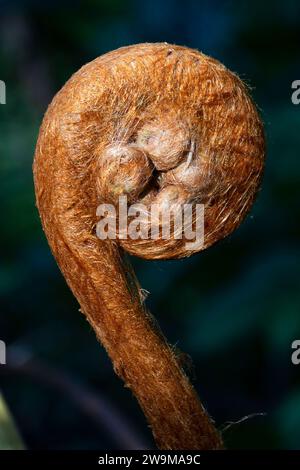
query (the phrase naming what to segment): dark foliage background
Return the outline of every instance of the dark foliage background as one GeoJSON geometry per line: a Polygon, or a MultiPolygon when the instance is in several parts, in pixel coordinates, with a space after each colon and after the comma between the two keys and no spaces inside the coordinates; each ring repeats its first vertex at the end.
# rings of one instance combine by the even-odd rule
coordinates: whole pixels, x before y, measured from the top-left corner
{"type": "Polygon", "coordinates": [[[1,388],[27,447],[35,449],[108,449],[139,445],[152,446],[151,436],[136,402],[115,376],[105,352],[97,343],[94,335],[78,308],[51,255],[41,229],[34,201],[31,165],[40,122],[48,104],[67,79],[83,64],[112,49],[132,43],[162,41],[173,42],[197,48],[221,61],[247,81],[253,88],[253,95],[262,112],[268,140],[268,159],[262,188],[252,213],[235,234],[202,254],[181,262],[149,262],[133,259],[142,286],[150,292],[148,303],[170,341],[192,356],[197,376],[195,384],[209,411],[221,428],[248,415],[261,413],[230,427],[224,434],[228,448],[300,448],[300,368],[291,364],[291,342],[300,337],[299,290],[299,261],[300,107],[291,103],[291,82],[299,78],[299,44],[300,4],[296,1],[233,1],[159,0],[5,1],[0,2],[0,78],[7,84],[7,105],[0,105],[0,196],[1,218],[0,243],[0,338],[8,344],[8,364],[0,367],[1,388]]]}

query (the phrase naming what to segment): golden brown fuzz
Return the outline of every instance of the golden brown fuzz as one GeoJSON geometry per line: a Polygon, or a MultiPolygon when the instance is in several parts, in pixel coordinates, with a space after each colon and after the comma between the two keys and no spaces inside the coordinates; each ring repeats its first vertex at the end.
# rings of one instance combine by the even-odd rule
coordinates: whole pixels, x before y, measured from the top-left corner
{"type": "Polygon", "coordinates": [[[171,203],[204,203],[205,235],[202,250],[232,232],[241,222],[253,202],[262,174],[265,147],[262,123],[245,86],[238,77],[218,62],[196,50],[165,44],[143,44],[122,48],[100,57],[80,69],[67,83],[52,101],[42,124],[35,154],[34,173],[37,203],[45,232],[54,255],[81,308],[111,358],[116,372],[136,396],[147,418],[158,446],[163,449],[214,449],[222,447],[222,440],[198,398],[176,357],[144,305],[142,292],[122,248],[133,254],[149,259],[185,257],[195,253],[185,239],[128,239],[115,242],[99,240],[95,233],[97,205],[108,202],[116,204],[120,195],[126,195],[131,203],[143,202],[149,208],[154,203],[162,207],[171,203]]]}

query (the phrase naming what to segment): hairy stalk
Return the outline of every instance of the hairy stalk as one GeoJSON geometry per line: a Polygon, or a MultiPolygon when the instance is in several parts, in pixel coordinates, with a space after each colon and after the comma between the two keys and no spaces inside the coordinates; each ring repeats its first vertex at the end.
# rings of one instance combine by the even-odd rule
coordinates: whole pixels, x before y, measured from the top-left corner
{"type": "MultiPolygon", "coordinates": [[[[105,55],[88,64],[75,74],[57,95],[48,109],[41,128],[35,155],[34,174],[37,203],[48,242],[63,274],[97,336],[108,352],[116,372],[136,397],[150,425],[157,444],[161,449],[222,449],[222,439],[201,403],[171,348],[144,305],[142,292],[123,250],[148,259],[180,258],[205,248],[232,232],[240,223],[251,206],[258,187],[263,166],[264,139],[261,121],[244,85],[237,77],[216,61],[196,51],[166,44],[147,44],[124,48],[105,55]],[[100,203],[116,203],[119,194],[126,195],[131,203],[142,202],[149,208],[154,204],[163,207],[174,201],[179,204],[202,202],[205,206],[205,238],[202,248],[190,249],[184,239],[132,239],[99,240],[96,235],[97,208],[100,203]]],[[[157,220],[159,230],[162,222],[157,220]]]]}

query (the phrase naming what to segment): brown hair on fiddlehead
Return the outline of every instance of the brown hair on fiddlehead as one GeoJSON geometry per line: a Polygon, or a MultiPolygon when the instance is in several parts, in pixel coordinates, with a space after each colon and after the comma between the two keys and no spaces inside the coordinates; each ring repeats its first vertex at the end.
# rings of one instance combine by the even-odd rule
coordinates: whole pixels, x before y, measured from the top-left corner
{"type": "MultiPolygon", "coordinates": [[[[183,371],[176,356],[154,324],[144,304],[140,288],[123,251],[148,259],[181,258],[206,248],[232,232],[244,218],[254,200],[262,174],[265,144],[261,120],[245,86],[238,77],[217,61],[195,50],[164,44],[143,44],[119,49],[107,54],[82,67],[67,83],[56,96],[48,109],[41,128],[35,155],[34,171],[37,202],[46,236],[58,263],[81,307],[112,360],[115,370],[136,396],[149,422],[158,446],[165,449],[202,449],[222,447],[222,440],[183,371]],[[184,237],[164,239],[161,234],[163,222],[157,218],[158,238],[128,239],[118,235],[116,240],[99,240],[96,235],[97,207],[102,203],[116,204],[120,196],[126,196],[131,204],[144,204],[147,212],[153,204],[159,207],[200,203],[204,205],[204,244],[194,249],[184,237]]],[[[198,215],[194,210],[192,224],[198,215]]]]}

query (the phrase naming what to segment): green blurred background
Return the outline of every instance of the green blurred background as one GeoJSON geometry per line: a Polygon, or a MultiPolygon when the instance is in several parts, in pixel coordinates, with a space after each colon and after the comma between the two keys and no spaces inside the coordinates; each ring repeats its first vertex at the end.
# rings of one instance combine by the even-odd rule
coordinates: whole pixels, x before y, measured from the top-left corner
{"type": "Polygon", "coordinates": [[[251,214],[233,235],[205,252],[187,260],[164,262],[133,261],[143,288],[149,290],[148,304],[169,340],[179,348],[192,356],[195,368],[195,385],[211,415],[215,418],[229,448],[300,448],[300,368],[291,363],[291,342],[300,338],[299,290],[299,261],[300,107],[291,103],[291,82],[300,78],[299,61],[300,5],[297,1],[233,1],[159,0],[127,1],[116,0],[56,1],[2,1],[0,5],[0,77],[7,85],[7,105],[0,105],[0,203],[2,218],[0,234],[0,338],[7,343],[7,366],[0,366],[0,387],[27,449],[101,449],[153,447],[151,435],[135,400],[114,374],[105,352],[99,345],[60,273],[46,243],[35,206],[31,166],[40,122],[48,104],[70,75],[85,63],[110,50],[133,43],[165,41],[197,48],[223,62],[251,85],[265,123],[268,145],[268,156],[263,185],[251,214]]]}

